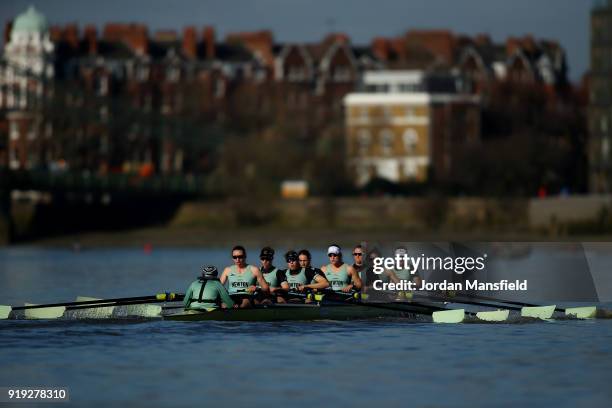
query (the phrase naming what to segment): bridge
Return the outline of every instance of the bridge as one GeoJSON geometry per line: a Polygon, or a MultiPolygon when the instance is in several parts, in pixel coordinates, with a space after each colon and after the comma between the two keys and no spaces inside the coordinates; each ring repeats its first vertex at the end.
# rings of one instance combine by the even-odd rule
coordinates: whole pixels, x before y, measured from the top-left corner
{"type": "Polygon", "coordinates": [[[103,175],[86,172],[63,172],[15,170],[0,169],[0,246],[39,234],[45,235],[65,232],[77,232],[80,228],[91,229],[123,228],[150,223],[160,222],[171,215],[176,207],[185,200],[193,199],[204,194],[204,177],[189,175],[156,175],[144,177],[135,174],[111,173],[103,175]],[[33,231],[19,224],[14,215],[16,207],[25,203],[33,208],[30,218],[38,231],[33,231]]]}

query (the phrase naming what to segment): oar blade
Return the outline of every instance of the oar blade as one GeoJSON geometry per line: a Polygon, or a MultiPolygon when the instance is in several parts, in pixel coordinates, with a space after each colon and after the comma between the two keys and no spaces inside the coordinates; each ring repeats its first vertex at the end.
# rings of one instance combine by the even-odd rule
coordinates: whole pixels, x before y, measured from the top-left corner
{"type": "Polygon", "coordinates": [[[572,317],[580,319],[588,319],[596,317],[597,312],[597,308],[594,306],[590,306],[586,307],[577,307],[569,308],[565,309],[565,316],[572,317]]]}
{"type": "MultiPolygon", "coordinates": [[[[32,309],[25,309],[25,319],[54,319],[58,318],[62,316],[67,309],[63,306],[57,306],[55,307],[42,308],[32,309]]],[[[35,306],[35,304],[25,303],[25,306],[35,306]]]]}
{"type": "Polygon", "coordinates": [[[497,310],[493,311],[481,311],[476,314],[477,319],[484,321],[491,322],[497,322],[506,321],[509,316],[509,310],[497,310]]]}
{"type": "MultiPolygon", "coordinates": [[[[98,307],[86,308],[72,311],[74,318],[96,319],[100,319],[109,318],[112,316],[114,310],[114,306],[109,306],[105,307],[98,307]]],[[[102,299],[92,297],[82,296],[77,296],[76,301],[79,302],[88,302],[97,301],[102,299]]]]}
{"type": "Polygon", "coordinates": [[[437,311],[432,313],[433,322],[438,323],[460,323],[464,321],[465,315],[465,309],[453,309],[451,310],[437,311]]]}
{"type": "Polygon", "coordinates": [[[12,311],[12,307],[7,305],[0,305],[0,319],[8,319],[9,316],[11,311],[12,311]]]}
{"type": "Polygon", "coordinates": [[[521,310],[521,317],[527,317],[543,319],[550,319],[555,311],[556,305],[549,305],[547,306],[541,306],[523,307],[521,310]]]}

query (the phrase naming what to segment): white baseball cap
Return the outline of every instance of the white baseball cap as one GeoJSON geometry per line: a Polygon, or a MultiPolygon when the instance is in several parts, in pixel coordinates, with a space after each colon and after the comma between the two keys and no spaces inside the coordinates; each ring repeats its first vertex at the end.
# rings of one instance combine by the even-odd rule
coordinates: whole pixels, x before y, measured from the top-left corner
{"type": "Polygon", "coordinates": [[[328,255],[331,254],[340,255],[341,253],[341,249],[339,246],[335,245],[330,245],[332,246],[329,246],[327,251],[328,255]]]}

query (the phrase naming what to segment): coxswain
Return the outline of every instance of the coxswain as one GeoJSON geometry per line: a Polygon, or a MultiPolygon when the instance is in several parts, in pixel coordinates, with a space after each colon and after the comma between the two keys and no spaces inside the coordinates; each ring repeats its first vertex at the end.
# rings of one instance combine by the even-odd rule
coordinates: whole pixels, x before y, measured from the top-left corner
{"type": "Polygon", "coordinates": [[[330,260],[329,264],[321,267],[321,268],[330,284],[330,288],[334,291],[341,291],[347,293],[353,291],[359,291],[363,285],[360,277],[353,267],[343,262],[342,258],[342,254],[340,246],[334,244],[328,247],[328,256],[330,260]]]}
{"type": "Polygon", "coordinates": [[[321,290],[329,287],[329,283],[321,271],[311,267],[301,267],[298,261],[299,257],[298,252],[291,250],[285,254],[285,259],[287,263],[287,269],[283,270],[278,273],[278,278],[281,288],[286,291],[299,292],[303,292],[309,289],[312,290],[321,290]]]}
{"type": "Polygon", "coordinates": [[[246,262],[247,253],[244,247],[237,245],[232,250],[232,257],[234,265],[226,267],[223,272],[220,279],[221,284],[227,284],[229,294],[241,308],[251,307],[253,303],[251,299],[258,286],[262,292],[269,292],[269,285],[263,277],[260,271],[256,266],[248,265],[246,262]]]}
{"type": "Polygon", "coordinates": [[[220,308],[231,308],[236,305],[231,298],[226,288],[220,282],[218,276],[218,269],[211,265],[203,267],[202,274],[198,279],[191,283],[184,296],[184,304],[185,310],[212,310],[220,308]]]}

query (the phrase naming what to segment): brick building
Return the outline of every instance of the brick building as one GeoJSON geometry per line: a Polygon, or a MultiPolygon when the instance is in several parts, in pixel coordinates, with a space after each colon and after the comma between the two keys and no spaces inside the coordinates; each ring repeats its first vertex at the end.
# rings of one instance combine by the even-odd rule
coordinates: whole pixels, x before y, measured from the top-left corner
{"type": "MultiPolygon", "coordinates": [[[[495,81],[509,80],[526,81],[553,87],[566,81],[565,52],[553,42],[537,41],[530,37],[508,40],[506,44],[493,44],[487,36],[465,37],[444,30],[410,31],[396,38],[375,38],[369,46],[355,46],[344,33],[332,33],[315,43],[278,43],[270,31],[233,33],[220,40],[212,27],[186,27],[180,32],[165,30],[152,33],[142,24],[108,23],[100,30],[92,26],[49,26],[42,14],[31,8],[7,24],[4,33],[6,47],[0,65],[0,165],[18,169],[68,169],[94,172],[191,173],[207,171],[205,158],[200,157],[194,143],[208,144],[205,126],[254,122],[291,123],[305,140],[320,138],[330,126],[342,126],[346,119],[349,130],[347,150],[351,156],[361,149],[355,143],[357,131],[352,128],[365,109],[352,106],[353,101],[367,100],[372,109],[367,116],[407,110],[412,114],[391,121],[429,121],[415,128],[419,154],[402,165],[374,165],[392,180],[414,179],[423,181],[432,170],[439,177],[452,167],[453,146],[459,143],[454,130],[465,125],[469,130],[466,141],[479,139],[476,99],[467,94],[486,95],[487,87],[495,81]],[[385,70],[410,71],[420,79],[397,85],[405,87],[398,92],[372,92],[365,77],[375,79],[376,75],[369,72],[385,70]],[[348,97],[351,108],[345,112],[342,106],[345,96],[357,90],[359,97],[348,97]],[[403,97],[400,105],[372,102],[403,97]],[[424,140],[437,140],[431,147],[424,140]]],[[[407,147],[416,137],[405,128],[392,144],[407,147]]],[[[372,149],[388,149],[375,140],[379,131],[372,130],[372,149]]],[[[214,146],[207,145],[208,154],[214,154],[214,146]]]]}
{"type": "Polygon", "coordinates": [[[376,60],[365,47],[353,47],[346,35],[332,34],[316,44],[277,44],[269,31],[230,34],[221,42],[212,27],[186,27],[181,34],[167,30],[151,33],[145,25],[137,24],[108,23],[99,31],[91,25],[81,30],[76,25],[48,26],[43,15],[31,8],[5,27],[5,51],[0,68],[0,131],[6,127],[5,137],[11,139],[10,146],[0,143],[0,164],[16,169],[55,168],[85,169],[89,171],[137,171],[144,166],[160,173],[200,171],[197,161],[186,159],[190,152],[179,140],[188,138],[197,139],[185,115],[211,123],[237,122],[255,117],[267,117],[271,120],[290,120],[301,125],[303,138],[315,138],[327,124],[342,117],[342,97],[354,88],[362,71],[376,67],[376,60]],[[31,45],[24,42],[24,35],[39,49],[34,62],[31,45]],[[28,85],[14,74],[18,71],[29,79],[28,85]],[[52,109],[50,100],[57,106],[60,101],[64,109],[52,109]],[[76,118],[67,119],[67,112],[73,112],[76,118]]]}

